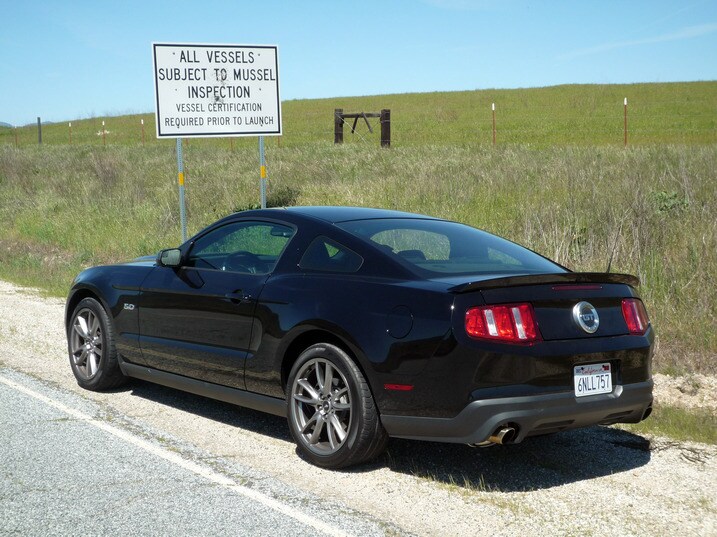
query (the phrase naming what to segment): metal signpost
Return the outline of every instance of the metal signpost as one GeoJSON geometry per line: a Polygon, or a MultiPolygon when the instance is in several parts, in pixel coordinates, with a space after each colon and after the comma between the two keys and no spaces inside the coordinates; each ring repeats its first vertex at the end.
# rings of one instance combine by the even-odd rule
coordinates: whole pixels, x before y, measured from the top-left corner
{"type": "MultiPolygon", "coordinates": [[[[224,137],[259,136],[260,192],[262,208],[266,206],[266,169],[263,136],[281,136],[282,130],[278,67],[278,48],[272,45],[188,44],[168,43],[152,43],[155,87],[156,132],[157,138],[176,138],[180,197],[180,214],[184,215],[184,176],[181,149],[181,139],[195,137],[224,137]]],[[[182,241],[186,241],[186,221],[182,215],[182,241]]]]}
{"type": "Polygon", "coordinates": [[[262,209],[266,208],[266,169],[265,158],[264,137],[259,135],[259,151],[260,173],[260,200],[262,209]]]}
{"type": "Polygon", "coordinates": [[[181,230],[182,242],[185,242],[187,238],[187,230],[186,215],[185,198],[184,175],[184,170],[182,146],[182,138],[178,137],[176,140],[176,151],[178,171],[178,185],[179,191],[180,213],[181,230]]]}

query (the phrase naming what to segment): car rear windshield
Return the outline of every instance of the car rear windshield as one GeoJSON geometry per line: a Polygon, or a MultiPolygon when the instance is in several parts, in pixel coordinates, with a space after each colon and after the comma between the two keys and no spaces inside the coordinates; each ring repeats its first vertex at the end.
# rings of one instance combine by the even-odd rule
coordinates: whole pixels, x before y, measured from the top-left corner
{"type": "Polygon", "coordinates": [[[529,250],[509,241],[466,225],[447,221],[422,219],[373,219],[342,222],[337,224],[341,228],[374,244],[414,271],[427,276],[482,274],[531,274],[565,272],[564,268],[529,250]]]}

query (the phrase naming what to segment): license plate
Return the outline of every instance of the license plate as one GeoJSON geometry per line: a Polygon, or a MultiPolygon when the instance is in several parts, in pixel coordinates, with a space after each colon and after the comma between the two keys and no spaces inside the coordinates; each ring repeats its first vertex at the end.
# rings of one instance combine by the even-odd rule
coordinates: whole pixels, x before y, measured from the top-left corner
{"type": "Polygon", "coordinates": [[[612,393],[612,386],[611,367],[610,363],[602,363],[600,364],[582,365],[574,367],[574,377],[575,397],[581,397],[608,393],[612,393]]]}

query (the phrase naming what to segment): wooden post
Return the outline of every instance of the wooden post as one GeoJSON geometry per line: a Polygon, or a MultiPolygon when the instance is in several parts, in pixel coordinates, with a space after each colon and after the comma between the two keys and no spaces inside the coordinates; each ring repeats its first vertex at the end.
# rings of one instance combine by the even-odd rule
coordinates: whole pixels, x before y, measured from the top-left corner
{"type": "Polygon", "coordinates": [[[37,119],[38,131],[38,145],[41,145],[42,143],[42,132],[41,119],[38,115],[37,119]]]}
{"type": "Polygon", "coordinates": [[[145,120],[141,119],[141,127],[142,143],[143,147],[145,144],[145,134],[144,121],[145,120]]]}
{"type": "Polygon", "coordinates": [[[70,122],[68,123],[69,131],[69,142],[71,146],[72,144],[72,123],[70,122]]]}
{"type": "Polygon", "coordinates": [[[624,146],[627,147],[628,143],[628,118],[627,101],[627,97],[625,97],[624,100],[624,146]]]}
{"type": "Polygon", "coordinates": [[[343,113],[343,109],[337,108],[334,113],[334,138],[335,144],[339,144],[343,143],[343,123],[344,123],[342,115],[343,113]]]}
{"type": "Polygon", "coordinates": [[[17,148],[18,146],[18,139],[17,128],[15,125],[14,129],[15,145],[17,148]]]}
{"type": "Polygon", "coordinates": [[[390,109],[382,109],[380,114],[381,132],[381,147],[389,148],[391,141],[390,109]]]}
{"type": "Polygon", "coordinates": [[[105,126],[105,121],[103,119],[102,124],[102,134],[103,146],[106,146],[105,126]]]}

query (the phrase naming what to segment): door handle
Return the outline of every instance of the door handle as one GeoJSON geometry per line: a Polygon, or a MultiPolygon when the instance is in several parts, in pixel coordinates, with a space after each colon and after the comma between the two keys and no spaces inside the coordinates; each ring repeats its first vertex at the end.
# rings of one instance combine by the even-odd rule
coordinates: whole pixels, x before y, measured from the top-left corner
{"type": "Polygon", "coordinates": [[[240,290],[235,292],[225,294],[225,298],[234,303],[238,303],[247,302],[251,300],[251,295],[247,294],[240,290]]]}

